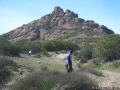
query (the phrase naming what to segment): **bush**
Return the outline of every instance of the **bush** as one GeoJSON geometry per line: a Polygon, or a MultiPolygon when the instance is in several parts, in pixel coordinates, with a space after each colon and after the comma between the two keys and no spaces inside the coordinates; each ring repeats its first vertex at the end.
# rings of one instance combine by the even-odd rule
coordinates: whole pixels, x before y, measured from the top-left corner
{"type": "Polygon", "coordinates": [[[43,41],[38,41],[28,42],[25,40],[21,40],[16,42],[17,45],[21,48],[22,52],[29,52],[27,51],[32,50],[33,53],[46,54],[47,56],[47,53],[45,52],[50,51],[56,51],[65,50],[78,49],[79,47],[78,46],[71,43],[70,42],[58,39],[57,40],[53,40],[43,41]]]}
{"type": "Polygon", "coordinates": [[[16,45],[13,43],[12,43],[5,39],[1,38],[0,39],[0,54],[4,55],[17,56],[18,56],[20,52],[20,48],[16,45]]]}
{"type": "Polygon", "coordinates": [[[62,40],[58,39],[60,40],[51,40],[43,42],[43,46],[45,50],[46,49],[48,51],[55,51],[68,50],[72,50],[70,49],[75,50],[80,48],[76,45],[67,41],[62,40]]]}
{"type": "Polygon", "coordinates": [[[29,42],[25,40],[20,40],[16,42],[16,46],[17,44],[21,50],[22,53],[25,53],[29,51],[30,50],[32,50],[32,53],[39,53],[44,51],[44,49],[40,41],[37,41],[29,42]]]}
{"type": "Polygon", "coordinates": [[[114,35],[116,34],[112,35],[108,35],[103,37],[99,40],[98,41],[96,45],[96,50],[95,48],[96,55],[97,57],[105,61],[112,61],[116,59],[120,59],[120,35],[114,35]]]}
{"type": "Polygon", "coordinates": [[[87,60],[92,59],[92,48],[88,46],[84,47],[79,51],[76,51],[74,54],[76,58],[80,60],[80,61],[84,63],[85,62],[87,62],[87,60]]]}
{"type": "Polygon", "coordinates": [[[88,60],[92,58],[92,52],[88,50],[83,50],[82,52],[81,50],[80,56],[81,54],[80,58],[81,56],[81,61],[83,61],[83,62],[88,60]]]}
{"type": "Polygon", "coordinates": [[[42,71],[46,71],[50,69],[47,68],[49,67],[43,66],[41,68],[42,71]]]}
{"type": "Polygon", "coordinates": [[[112,66],[116,68],[120,67],[120,61],[114,61],[113,63],[112,61],[112,66]]]}
{"type": "Polygon", "coordinates": [[[18,65],[14,62],[12,62],[14,61],[7,57],[0,56],[0,85],[1,85],[5,83],[10,79],[11,75],[13,75],[12,70],[16,70],[17,66],[18,65]]]}
{"type": "Polygon", "coordinates": [[[100,65],[101,61],[102,60],[100,60],[96,58],[92,60],[91,61],[90,63],[94,65],[100,65]]]}
{"type": "Polygon", "coordinates": [[[10,90],[91,90],[92,87],[96,87],[97,86],[95,82],[88,77],[87,76],[87,75],[81,73],[80,75],[76,73],[72,73],[68,75],[69,74],[65,74],[54,71],[44,71],[40,72],[35,72],[22,79],[17,81],[11,88],[10,90]]]}
{"type": "Polygon", "coordinates": [[[70,49],[75,50],[80,48],[76,45],[67,41],[62,40],[58,39],[60,40],[56,40],[42,41],[44,42],[40,41],[37,41],[29,42],[26,40],[20,40],[16,42],[12,43],[4,39],[0,39],[0,45],[1,43],[0,48],[0,54],[7,55],[18,56],[20,52],[21,53],[28,53],[29,50],[32,50],[32,53],[38,53],[46,55],[44,54],[48,55],[47,54],[46,52],[49,51],[53,51],[68,50],[72,50],[70,49]]]}

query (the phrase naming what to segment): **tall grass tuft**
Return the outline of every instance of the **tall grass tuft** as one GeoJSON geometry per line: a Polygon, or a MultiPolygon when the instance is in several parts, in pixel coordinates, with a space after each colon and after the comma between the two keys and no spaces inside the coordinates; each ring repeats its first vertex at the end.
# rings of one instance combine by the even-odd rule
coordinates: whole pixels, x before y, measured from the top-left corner
{"type": "Polygon", "coordinates": [[[55,71],[53,71],[47,70],[49,71],[44,71],[34,72],[28,75],[22,79],[18,80],[10,89],[11,90],[90,90],[94,87],[98,87],[97,86],[96,82],[95,82],[88,77],[87,75],[83,74],[74,73],[66,74],[55,71]]]}
{"type": "Polygon", "coordinates": [[[11,77],[13,75],[12,71],[17,69],[17,65],[13,60],[8,57],[2,56],[0,56],[0,86],[5,84],[11,77]]]}

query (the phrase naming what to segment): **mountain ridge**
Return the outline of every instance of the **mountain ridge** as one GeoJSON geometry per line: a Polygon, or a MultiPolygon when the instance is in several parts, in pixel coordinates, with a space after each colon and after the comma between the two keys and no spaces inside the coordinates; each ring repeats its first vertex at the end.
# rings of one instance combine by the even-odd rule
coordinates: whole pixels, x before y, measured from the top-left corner
{"type": "Polygon", "coordinates": [[[34,40],[44,40],[53,39],[61,36],[65,34],[66,33],[71,33],[76,32],[78,37],[79,36],[82,37],[91,35],[92,36],[98,36],[106,34],[110,34],[115,33],[110,29],[109,29],[105,26],[104,25],[100,25],[91,20],[85,20],[81,18],[78,17],[78,14],[74,13],[73,11],[69,10],[64,11],[61,7],[57,6],[56,6],[52,12],[53,13],[48,14],[44,16],[39,19],[33,21],[27,24],[23,24],[23,25],[1,36],[5,37],[10,40],[14,40],[16,41],[21,39],[34,40]]]}

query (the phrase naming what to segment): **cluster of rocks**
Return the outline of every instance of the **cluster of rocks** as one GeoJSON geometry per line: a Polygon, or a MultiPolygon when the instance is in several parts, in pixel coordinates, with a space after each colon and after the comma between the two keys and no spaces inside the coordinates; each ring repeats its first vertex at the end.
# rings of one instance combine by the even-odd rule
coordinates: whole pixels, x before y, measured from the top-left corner
{"type": "Polygon", "coordinates": [[[63,9],[57,6],[56,6],[53,11],[53,12],[49,14],[42,17],[41,19],[35,20],[27,24],[22,25],[24,26],[19,27],[16,29],[6,34],[3,35],[7,37],[10,39],[18,40],[21,39],[35,40],[38,39],[43,40],[56,38],[57,37],[65,32],[73,31],[78,30],[84,31],[85,30],[89,29],[97,32],[98,33],[104,33],[108,34],[113,33],[113,31],[102,25],[100,25],[96,23],[93,21],[88,20],[86,21],[83,19],[78,17],[78,14],[75,13],[69,10],[64,11],[63,9]]]}

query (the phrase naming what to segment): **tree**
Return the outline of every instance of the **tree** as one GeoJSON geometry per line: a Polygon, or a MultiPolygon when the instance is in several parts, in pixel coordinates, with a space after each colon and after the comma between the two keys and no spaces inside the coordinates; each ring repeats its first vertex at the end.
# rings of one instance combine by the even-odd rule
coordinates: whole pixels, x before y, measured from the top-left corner
{"type": "Polygon", "coordinates": [[[22,53],[25,53],[29,51],[30,50],[32,50],[32,53],[38,53],[43,51],[44,50],[41,42],[39,41],[35,41],[29,42],[26,40],[20,40],[15,43],[18,47],[19,45],[19,49],[20,48],[22,53]]]}
{"type": "Polygon", "coordinates": [[[52,40],[44,41],[43,44],[44,48],[48,51],[54,51],[67,50],[72,50],[70,49],[74,50],[79,49],[79,46],[76,45],[67,41],[63,40],[59,40],[61,39],[57,40],[52,40]]]}
{"type": "Polygon", "coordinates": [[[120,35],[112,34],[113,35],[108,35],[103,37],[97,41],[96,47],[95,50],[97,57],[106,61],[111,61],[115,59],[120,59],[120,35]]]}
{"type": "Polygon", "coordinates": [[[5,55],[7,55],[18,56],[20,52],[20,48],[16,45],[13,43],[12,43],[7,40],[3,38],[0,38],[0,54],[5,55]]]}
{"type": "Polygon", "coordinates": [[[90,44],[86,43],[86,45],[80,49],[80,50],[75,52],[74,54],[77,59],[81,60],[81,62],[86,62],[91,59],[92,59],[93,48],[90,44]]]}

